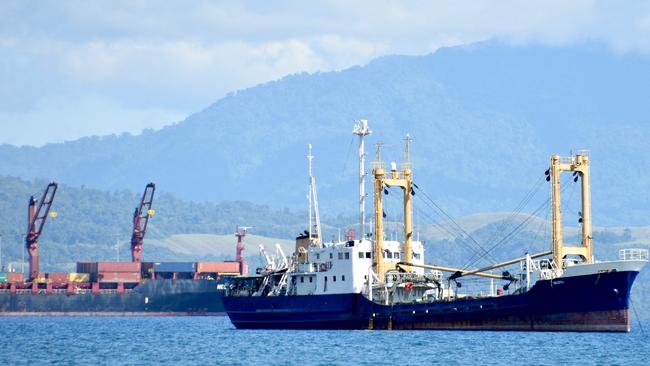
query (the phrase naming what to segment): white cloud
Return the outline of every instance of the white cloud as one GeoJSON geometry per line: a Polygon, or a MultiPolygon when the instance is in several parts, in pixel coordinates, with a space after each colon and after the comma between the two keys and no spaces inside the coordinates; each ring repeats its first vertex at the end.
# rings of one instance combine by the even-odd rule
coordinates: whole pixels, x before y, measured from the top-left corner
{"type": "Polygon", "coordinates": [[[0,120],[5,142],[24,143],[32,138],[22,138],[22,131],[12,126],[8,117],[26,126],[43,126],[43,119],[76,121],[72,116],[77,105],[94,106],[97,115],[118,115],[132,121],[121,123],[100,119],[108,127],[74,129],[74,124],[100,124],[91,118],[68,123],[68,135],[51,139],[72,138],[89,131],[133,131],[133,126],[156,127],[203,108],[228,92],[279,78],[289,73],[336,70],[367,62],[378,56],[389,54],[426,54],[440,47],[496,38],[517,43],[540,42],[550,44],[567,44],[584,41],[604,42],[619,52],[650,52],[650,4],[632,1],[622,4],[587,0],[561,1],[474,1],[461,3],[450,1],[350,1],[335,0],[318,3],[299,1],[268,2],[260,0],[240,2],[123,1],[1,2],[0,9],[0,120]],[[143,122],[142,116],[159,116],[160,121],[143,122]]]}

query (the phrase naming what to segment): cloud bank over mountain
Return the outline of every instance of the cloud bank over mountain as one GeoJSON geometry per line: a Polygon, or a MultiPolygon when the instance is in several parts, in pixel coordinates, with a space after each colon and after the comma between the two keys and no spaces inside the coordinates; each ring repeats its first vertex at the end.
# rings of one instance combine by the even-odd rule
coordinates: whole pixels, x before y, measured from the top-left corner
{"type": "Polygon", "coordinates": [[[199,2],[190,7],[184,2],[58,2],[48,3],[15,1],[0,4],[0,55],[0,125],[3,131],[0,143],[39,145],[87,136],[123,132],[139,133],[143,128],[157,128],[177,122],[228,93],[295,73],[333,71],[364,64],[377,57],[392,54],[423,55],[444,47],[491,39],[512,44],[568,45],[587,41],[600,43],[620,53],[647,53],[650,49],[650,5],[644,2],[626,2],[625,6],[599,1],[504,2],[476,1],[459,7],[455,2],[429,2],[363,1],[359,2],[331,1],[316,4],[297,1],[269,2],[199,2]]]}

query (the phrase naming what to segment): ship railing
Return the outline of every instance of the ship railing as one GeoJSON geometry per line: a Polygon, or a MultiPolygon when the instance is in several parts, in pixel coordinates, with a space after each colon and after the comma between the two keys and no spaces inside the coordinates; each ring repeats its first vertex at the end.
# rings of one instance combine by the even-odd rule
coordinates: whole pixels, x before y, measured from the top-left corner
{"type": "Polygon", "coordinates": [[[390,272],[385,274],[385,283],[394,283],[417,282],[434,282],[442,280],[442,272],[438,271],[433,271],[425,274],[402,272],[390,272]]]}
{"type": "Polygon", "coordinates": [[[539,271],[539,278],[543,280],[549,280],[554,279],[560,277],[563,273],[563,269],[550,268],[548,269],[543,269],[539,271]]]}
{"type": "Polygon", "coordinates": [[[649,256],[648,249],[632,248],[627,249],[623,249],[619,250],[619,259],[623,261],[648,261],[649,256]]]}
{"type": "Polygon", "coordinates": [[[528,261],[520,261],[520,267],[522,271],[534,272],[538,273],[539,278],[543,280],[548,280],[560,277],[563,273],[562,269],[557,268],[553,259],[532,259],[528,261]],[[530,269],[528,269],[528,263],[530,263],[530,269]]]}
{"type": "MultiPolygon", "coordinates": [[[[529,260],[530,264],[530,271],[540,271],[550,269],[556,269],[553,259],[532,259],[529,260]]],[[[520,267],[522,271],[527,271],[527,262],[528,261],[524,260],[520,262],[520,267]]]]}

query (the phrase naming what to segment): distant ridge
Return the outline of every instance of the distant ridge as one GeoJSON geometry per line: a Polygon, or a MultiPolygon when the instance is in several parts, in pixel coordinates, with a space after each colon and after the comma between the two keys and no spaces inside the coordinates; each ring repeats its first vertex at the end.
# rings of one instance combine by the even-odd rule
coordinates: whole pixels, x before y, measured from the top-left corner
{"type": "Polygon", "coordinates": [[[590,148],[592,154],[594,219],[597,225],[645,225],[650,212],[650,196],[644,193],[650,185],[650,149],[646,140],[650,133],[650,58],[633,54],[615,54],[602,46],[590,44],[564,47],[528,46],[519,47],[489,42],[474,45],[445,48],[426,56],[390,56],[339,72],[293,75],[229,95],[178,124],[136,136],[125,135],[87,138],[40,148],[0,146],[0,175],[53,179],[72,185],[114,190],[135,187],[145,181],[154,180],[182,198],[198,201],[248,200],[278,207],[303,208],[306,185],[306,144],[313,143],[322,212],[352,214],[356,208],[354,149],[350,131],[354,118],[368,118],[374,133],[369,139],[369,157],[373,157],[373,142],[386,142],[385,160],[401,160],[401,138],[408,132],[414,137],[413,154],[416,182],[454,215],[511,210],[546,168],[550,153],[568,153],[570,149],[590,148]]]}

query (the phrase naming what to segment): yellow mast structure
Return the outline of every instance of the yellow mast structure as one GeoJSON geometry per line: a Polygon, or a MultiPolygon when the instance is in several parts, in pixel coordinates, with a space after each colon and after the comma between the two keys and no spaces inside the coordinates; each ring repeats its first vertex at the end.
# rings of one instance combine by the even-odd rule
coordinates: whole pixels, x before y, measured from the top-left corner
{"type": "Polygon", "coordinates": [[[568,255],[578,255],[584,263],[593,263],[592,238],[591,204],[590,199],[590,184],[589,157],[587,152],[579,152],[575,156],[567,157],[561,157],[558,155],[551,156],[549,173],[552,184],[552,226],[553,258],[557,266],[561,268],[563,264],[563,259],[568,255]],[[581,193],[582,209],[581,213],[582,231],[582,235],[581,246],[566,246],[563,240],[562,218],[560,192],[560,177],[562,172],[574,172],[577,181],[578,175],[581,179],[581,193]]]}
{"type": "Polygon", "coordinates": [[[377,275],[379,279],[383,284],[385,270],[384,266],[383,253],[384,229],[383,228],[383,205],[382,201],[383,181],[385,178],[385,172],[381,158],[381,150],[382,144],[378,142],[377,146],[375,162],[371,163],[374,187],[374,232],[373,270],[377,275]]]}
{"type": "Polygon", "coordinates": [[[374,232],[373,269],[382,283],[385,281],[385,277],[386,267],[384,262],[383,251],[384,234],[383,223],[383,213],[382,192],[385,187],[391,187],[395,186],[403,188],[404,226],[404,242],[403,246],[404,256],[404,261],[410,263],[413,257],[412,242],[413,231],[412,224],[412,173],[410,159],[410,136],[407,135],[405,142],[405,160],[402,166],[401,172],[397,170],[397,165],[391,162],[391,169],[389,178],[386,174],[381,159],[381,144],[377,145],[376,161],[372,163],[374,186],[374,209],[375,223],[374,232]]]}

